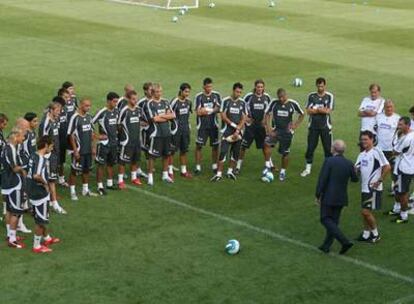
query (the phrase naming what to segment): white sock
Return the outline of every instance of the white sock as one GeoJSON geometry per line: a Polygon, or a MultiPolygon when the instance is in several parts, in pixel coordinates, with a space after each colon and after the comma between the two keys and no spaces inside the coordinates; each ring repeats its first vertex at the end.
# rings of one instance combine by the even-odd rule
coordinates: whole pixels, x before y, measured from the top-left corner
{"type": "Polygon", "coordinates": [[[37,248],[41,247],[41,242],[42,236],[40,236],[34,235],[33,248],[37,249],[37,248]]]}
{"type": "Polygon", "coordinates": [[[271,165],[271,161],[265,161],[265,167],[267,168],[271,168],[272,166],[271,165]]]}
{"type": "Polygon", "coordinates": [[[173,165],[168,165],[168,172],[169,174],[173,174],[173,165]]]}
{"type": "Polygon", "coordinates": [[[53,207],[57,207],[58,205],[58,204],[57,200],[53,200],[55,201],[51,201],[51,204],[53,207]]]}
{"type": "Polygon", "coordinates": [[[399,202],[395,202],[393,208],[393,212],[398,213],[400,213],[401,209],[401,204],[399,202]]]}
{"type": "Polygon", "coordinates": [[[24,226],[23,219],[23,215],[21,215],[18,220],[18,227],[20,227],[20,228],[24,226]]]}
{"type": "Polygon", "coordinates": [[[47,241],[51,239],[51,237],[49,234],[43,238],[45,239],[43,240],[47,241]]]}
{"type": "Polygon", "coordinates": [[[168,175],[168,171],[163,171],[162,174],[162,178],[164,179],[170,177],[168,175]]]}
{"type": "Polygon", "coordinates": [[[70,193],[72,194],[76,194],[75,185],[70,185],[70,193]]]}
{"type": "Polygon", "coordinates": [[[98,189],[103,189],[104,188],[103,183],[104,182],[98,182],[98,189]]]}
{"type": "Polygon", "coordinates": [[[153,173],[148,173],[148,184],[153,184],[153,173]]]}
{"type": "Polygon", "coordinates": [[[217,176],[220,177],[222,176],[222,171],[217,171],[217,176]]]}
{"type": "Polygon", "coordinates": [[[285,174],[286,173],[286,169],[282,168],[280,171],[281,174],[285,174]]]}
{"type": "Polygon", "coordinates": [[[187,170],[185,165],[182,165],[181,168],[181,173],[185,174],[186,172],[187,174],[187,170]]]}
{"type": "Polygon", "coordinates": [[[65,176],[59,176],[59,178],[58,179],[60,184],[63,184],[65,181],[65,176]]]}
{"type": "Polygon", "coordinates": [[[10,229],[9,232],[9,242],[11,243],[16,242],[16,230],[10,229]]]}
{"type": "Polygon", "coordinates": [[[312,166],[312,164],[306,164],[306,171],[309,171],[310,173],[312,166]]]}
{"type": "Polygon", "coordinates": [[[212,164],[212,170],[217,170],[217,163],[213,163],[215,164],[212,164]]]}
{"type": "Polygon", "coordinates": [[[83,184],[82,187],[82,192],[85,193],[89,192],[88,184],[83,184]]]}
{"type": "Polygon", "coordinates": [[[272,160],[270,157],[269,161],[270,165],[270,169],[272,167],[274,167],[274,165],[272,160]]]}
{"type": "Polygon", "coordinates": [[[239,170],[241,169],[242,164],[243,160],[241,159],[240,158],[237,162],[236,168],[239,170]]]}
{"type": "Polygon", "coordinates": [[[408,219],[408,211],[401,211],[400,215],[401,217],[401,219],[406,220],[408,219]]]}
{"type": "Polygon", "coordinates": [[[196,165],[196,170],[201,171],[201,165],[199,164],[196,165]]]}
{"type": "Polygon", "coordinates": [[[6,224],[6,230],[7,236],[9,239],[10,235],[10,225],[8,224],[6,224]]]}
{"type": "Polygon", "coordinates": [[[371,233],[375,236],[373,237],[377,237],[379,234],[378,229],[376,228],[372,230],[371,229],[371,233]]]}
{"type": "Polygon", "coordinates": [[[7,203],[3,202],[3,215],[6,215],[6,204],[7,203]]]}
{"type": "Polygon", "coordinates": [[[124,175],[122,174],[118,174],[118,183],[122,183],[124,178],[124,175]]]}
{"type": "Polygon", "coordinates": [[[131,180],[133,180],[137,179],[137,171],[131,171],[131,180]]]}
{"type": "Polygon", "coordinates": [[[370,231],[368,230],[364,230],[362,236],[364,239],[368,239],[370,236],[370,231]]]}
{"type": "Polygon", "coordinates": [[[143,172],[141,168],[139,168],[136,170],[136,174],[141,175],[143,172]]]}
{"type": "Polygon", "coordinates": [[[108,187],[112,187],[113,185],[113,179],[107,179],[107,185],[108,187]]]}
{"type": "Polygon", "coordinates": [[[228,174],[232,174],[233,172],[233,168],[228,168],[227,173],[228,174]]]}

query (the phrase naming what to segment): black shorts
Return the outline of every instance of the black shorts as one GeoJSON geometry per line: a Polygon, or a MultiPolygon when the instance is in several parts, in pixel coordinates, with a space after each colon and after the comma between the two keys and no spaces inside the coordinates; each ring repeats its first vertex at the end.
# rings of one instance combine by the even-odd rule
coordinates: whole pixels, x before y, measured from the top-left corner
{"type": "Polygon", "coordinates": [[[24,207],[24,194],[22,190],[20,189],[13,189],[9,190],[4,190],[2,191],[3,195],[6,205],[6,210],[12,214],[17,216],[23,214],[25,210],[24,207]]]}
{"type": "Polygon", "coordinates": [[[414,175],[405,174],[399,171],[398,173],[399,174],[395,176],[394,191],[398,194],[405,194],[410,192],[410,186],[411,182],[414,178],[414,175]]]}
{"type": "Polygon", "coordinates": [[[72,162],[71,166],[73,170],[80,172],[87,173],[92,169],[92,154],[90,153],[88,154],[82,154],[80,155],[80,159],[77,161],[74,156],[72,153],[72,162]]]}
{"type": "Polygon", "coordinates": [[[394,151],[382,151],[384,155],[390,164],[392,168],[393,166],[394,168],[395,160],[395,156],[393,152],[394,151]]]}
{"type": "Polygon", "coordinates": [[[172,150],[171,143],[171,136],[167,136],[169,137],[151,137],[150,144],[148,152],[152,157],[166,157],[170,155],[172,150]]]}
{"type": "Polygon", "coordinates": [[[119,155],[119,159],[120,163],[124,164],[134,162],[132,163],[138,162],[140,161],[141,155],[141,146],[139,142],[138,144],[129,146],[121,146],[120,148],[119,155]]]}
{"type": "Polygon", "coordinates": [[[276,136],[266,136],[265,141],[266,144],[274,148],[276,144],[279,144],[278,150],[279,154],[283,155],[284,156],[288,155],[290,153],[290,149],[293,138],[293,134],[290,132],[284,132],[276,131],[276,136]]]}
{"type": "Polygon", "coordinates": [[[116,146],[110,146],[101,144],[97,144],[97,148],[95,160],[96,163],[102,165],[107,165],[112,166],[116,164],[118,159],[118,147],[116,146]]]}
{"type": "Polygon", "coordinates": [[[59,158],[59,154],[55,153],[52,152],[47,163],[48,181],[55,182],[58,178],[59,158]]]}
{"type": "Polygon", "coordinates": [[[230,143],[224,139],[221,142],[220,146],[220,150],[219,161],[223,161],[222,162],[226,161],[226,157],[230,149],[230,156],[232,160],[236,161],[239,159],[241,146],[242,144],[242,140],[239,140],[235,142],[231,143],[230,143]]]}
{"type": "Polygon", "coordinates": [[[368,193],[361,193],[361,207],[364,209],[374,210],[378,210],[381,209],[382,193],[382,191],[372,190],[368,193]]]}
{"type": "Polygon", "coordinates": [[[61,146],[59,150],[59,164],[61,165],[65,163],[66,161],[66,156],[67,150],[65,145],[65,147],[61,146]]]}
{"type": "Polygon", "coordinates": [[[172,147],[173,151],[180,151],[181,153],[185,153],[189,151],[190,137],[190,133],[188,132],[177,132],[176,134],[172,136],[172,147]]]}
{"type": "Polygon", "coordinates": [[[147,131],[147,129],[142,128],[140,129],[141,135],[141,149],[145,151],[148,151],[149,143],[150,140],[149,135],[147,131]]]}
{"type": "Polygon", "coordinates": [[[256,147],[258,149],[263,149],[266,135],[266,131],[264,126],[258,124],[254,124],[250,126],[246,126],[245,130],[244,131],[242,142],[242,147],[246,148],[246,149],[250,148],[251,144],[255,141],[256,147]]]}
{"type": "Polygon", "coordinates": [[[197,130],[197,136],[196,143],[203,146],[206,145],[208,139],[210,139],[210,146],[216,146],[220,143],[219,138],[219,132],[218,128],[211,128],[207,129],[203,128],[201,128],[197,130]]]}
{"type": "Polygon", "coordinates": [[[33,206],[33,215],[35,223],[39,225],[45,225],[49,223],[49,197],[45,197],[44,199],[34,201],[30,201],[33,206]]]}

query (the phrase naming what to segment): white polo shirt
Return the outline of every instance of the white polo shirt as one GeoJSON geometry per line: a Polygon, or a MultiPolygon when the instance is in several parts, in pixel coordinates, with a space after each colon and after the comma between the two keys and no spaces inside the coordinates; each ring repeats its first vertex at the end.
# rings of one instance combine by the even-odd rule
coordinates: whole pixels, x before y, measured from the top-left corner
{"type": "MultiPolygon", "coordinates": [[[[370,185],[376,182],[381,178],[382,171],[382,167],[389,164],[389,163],[382,151],[378,147],[374,147],[370,150],[361,152],[358,157],[355,166],[360,169],[361,181],[361,191],[364,193],[369,193],[373,190],[370,185]]],[[[382,183],[374,190],[382,191],[383,187],[382,183]]]]}
{"type": "MultiPolygon", "coordinates": [[[[377,99],[373,100],[369,97],[365,97],[362,101],[359,110],[360,112],[365,111],[373,111],[377,113],[378,114],[383,112],[383,109],[385,100],[381,97],[377,99]]],[[[374,116],[372,117],[362,117],[361,120],[361,131],[370,131],[375,134],[376,134],[375,129],[376,117],[374,116]]]]}
{"type": "Polygon", "coordinates": [[[400,153],[397,158],[394,170],[394,174],[398,174],[400,172],[410,175],[414,175],[414,131],[410,131],[410,132],[399,139],[398,142],[394,148],[394,152],[400,153]]]}
{"type": "Polygon", "coordinates": [[[401,116],[395,113],[390,116],[385,115],[385,113],[380,113],[376,116],[377,134],[377,139],[378,141],[377,146],[383,151],[393,151],[393,142],[394,136],[398,126],[399,120],[401,116]]]}

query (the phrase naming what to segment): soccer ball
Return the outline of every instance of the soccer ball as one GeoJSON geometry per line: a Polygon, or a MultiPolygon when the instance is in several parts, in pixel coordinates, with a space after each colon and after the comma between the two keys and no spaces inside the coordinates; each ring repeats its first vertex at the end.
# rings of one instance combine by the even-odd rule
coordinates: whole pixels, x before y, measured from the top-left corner
{"type": "Polygon", "coordinates": [[[214,8],[215,7],[215,3],[213,2],[212,1],[209,5],[210,8],[214,8]]]}
{"type": "Polygon", "coordinates": [[[274,7],[275,6],[275,2],[274,1],[270,1],[269,3],[269,7],[274,7]]]}
{"type": "Polygon", "coordinates": [[[270,183],[274,180],[274,176],[272,172],[267,170],[267,171],[263,173],[261,180],[266,183],[270,183]]]}
{"type": "Polygon", "coordinates": [[[293,81],[293,86],[296,87],[301,87],[303,84],[303,80],[300,78],[295,78],[293,81]]]}
{"type": "Polygon", "coordinates": [[[239,241],[238,241],[234,239],[228,241],[225,247],[225,252],[230,255],[234,255],[238,253],[239,253],[240,249],[240,245],[239,241]]]}
{"type": "Polygon", "coordinates": [[[179,14],[181,15],[185,15],[186,11],[184,9],[180,9],[182,10],[179,10],[179,14]]]}
{"type": "Polygon", "coordinates": [[[177,23],[178,21],[178,17],[177,16],[173,16],[172,18],[172,22],[177,23]]]}

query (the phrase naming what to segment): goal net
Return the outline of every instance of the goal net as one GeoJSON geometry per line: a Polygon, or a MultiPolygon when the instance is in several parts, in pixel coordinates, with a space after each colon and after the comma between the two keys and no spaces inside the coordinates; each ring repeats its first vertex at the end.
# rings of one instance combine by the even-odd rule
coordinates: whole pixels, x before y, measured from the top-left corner
{"type": "Polygon", "coordinates": [[[115,2],[128,4],[145,6],[166,9],[180,9],[185,7],[190,9],[193,8],[198,8],[199,6],[199,0],[110,0],[115,2]]]}

